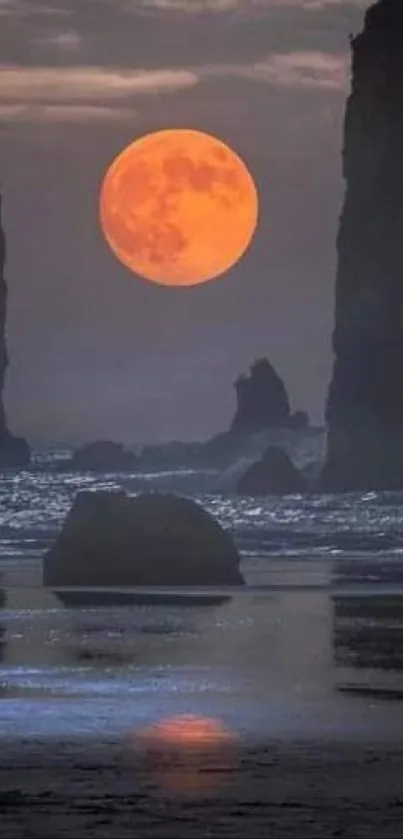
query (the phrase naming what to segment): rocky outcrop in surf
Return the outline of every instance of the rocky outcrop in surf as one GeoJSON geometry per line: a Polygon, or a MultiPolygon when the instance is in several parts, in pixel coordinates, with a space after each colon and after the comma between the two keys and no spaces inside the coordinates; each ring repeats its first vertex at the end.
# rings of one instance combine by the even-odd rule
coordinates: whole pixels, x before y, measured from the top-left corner
{"type": "Polygon", "coordinates": [[[287,454],[279,448],[269,446],[260,459],[250,465],[238,481],[237,490],[239,494],[251,496],[280,495],[289,495],[303,493],[307,488],[303,477],[298,471],[287,454]]]}

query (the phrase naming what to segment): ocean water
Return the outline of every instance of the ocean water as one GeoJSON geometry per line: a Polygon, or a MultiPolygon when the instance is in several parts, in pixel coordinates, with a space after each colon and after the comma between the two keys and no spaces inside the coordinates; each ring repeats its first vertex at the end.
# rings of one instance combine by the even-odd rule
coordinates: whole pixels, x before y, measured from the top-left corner
{"type": "Polygon", "coordinates": [[[403,494],[379,494],[252,499],[217,493],[217,475],[212,472],[161,473],[157,475],[109,475],[69,474],[36,468],[0,475],[0,571],[8,599],[0,614],[0,735],[25,737],[127,732],[173,715],[190,714],[219,719],[242,736],[393,736],[399,723],[403,693],[403,514],[403,494]],[[41,558],[56,537],[78,490],[120,488],[132,494],[147,488],[174,490],[195,498],[231,531],[242,556],[242,571],[251,590],[219,606],[137,606],[97,609],[66,609],[41,586],[41,558]],[[334,593],[335,584],[356,585],[355,597],[334,593]]]}

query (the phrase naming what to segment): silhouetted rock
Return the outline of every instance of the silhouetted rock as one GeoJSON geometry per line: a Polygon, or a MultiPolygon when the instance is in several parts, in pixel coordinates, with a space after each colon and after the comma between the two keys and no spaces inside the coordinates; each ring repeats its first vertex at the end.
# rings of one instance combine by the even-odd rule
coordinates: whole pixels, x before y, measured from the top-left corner
{"type": "Polygon", "coordinates": [[[304,480],[286,453],[280,449],[271,446],[265,452],[260,460],[252,464],[240,478],[237,489],[240,494],[254,496],[299,494],[306,489],[304,480]]]}
{"type": "Polygon", "coordinates": [[[307,412],[301,411],[296,411],[290,418],[290,426],[293,430],[300,431],[305,430],[309,428],[309,417],[307,412]]]}
{"type": "Polygon", "coordinates": [[[0,468],[13,468],[24,467],[30,464],[31,457],[30,447],[24,438],[15,436],[6,430],[0,441],[0,468]]]}
{"type": "Polygon", "coordinates": [[[0,194],[0,468],[19,467],[29,464],[31,459],[29,445],[24,439],[14,437],[8,429],[3,404],[3,395],[8,364],[8,356],[6,342],[7,287],[5,279],[6,245],[5,235],[2,225],[2,198],[0,194]]]}
{"type": "MultiPolygon", "coordinates": [[[[80,492],[65,522],[62,532],[44,560],[44,585],[50,588],[76,586],[179,586],[242,585],[244,581],[239,569],[240,558],[229,534],[199,505],[188,499],[173,495],[160,493],[146,493],[132,498],[121,492],[80,492]]],[[[92,595],[59,594],[63,602],[80,604],[95,598],[97,603],[105,599],[96,592],[92,595]]],[[[106,598],[106,602],[113,602],[115,598],[111,595],[106,598]]],[[[137,599],[128,594],[128,600],[137,599]]]]}
{"type": "Polygon", "coordinates": [[[240,376],[235,383],[237,402],[236,412],[231,426],[232,430],[247,432],[257,432],[269,427],[282,427],[290,425],[290,408],[287,393],[283,382],[267,359],[258,359],[251,367],[249,376],[240,376]]]}
{"type": "Polygon", "coordinates": [[[344,171],[347,187],[338,240],[338,268],[336,290],[336,321],[333,341],[335,356],[334,371],[327,404],[328,454],[322,477],[322,488],[329,491],[401,489],[403,485],[403,191],[401,172],[403,168],[403,3],[393,0],[381,0],[367,11],[364,31],[352,41],[353,57],[352,91],[348,101],[345,122],[344,171]]]}
{"type": "Polygon", "coordinates": [[[139,462],[137,456],[133,453],[124,448],[122,444],[110,441],[97,441],[84,446],[75,451],[71,458],[61,464],[61,468],[68,470],[99,471],[105,472],[126,471],[135,471],[138,467],[139,462]]]}

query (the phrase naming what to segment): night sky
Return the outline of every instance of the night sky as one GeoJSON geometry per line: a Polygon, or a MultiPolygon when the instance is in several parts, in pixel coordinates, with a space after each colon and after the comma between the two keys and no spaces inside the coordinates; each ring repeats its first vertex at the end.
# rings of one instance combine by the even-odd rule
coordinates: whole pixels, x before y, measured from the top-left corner
{"type": "Polygon", "coordinates": [[[76,443],[102,437],[126,442],[205,438],[229,426],[234,406],[233,380],[258,356],[267,355],[285,381],[294,409],[307,409],[315,423],[321,423],[330,371],[337,226],[343,195],[341,156],[343,112],[349,81],[349,34],[360,31],[367,2],[331,0],[11,0],[0,0],[0,177],[4,198],[4,221],[8,244],[7,277],[10,291],[8,325],[10,360],[6,399],[11,429],[35,442],[68,441],[76,443]],[[135,277],[117,261],[103,239],[98,222],[98,192],[106,167],[122,148],[144,132],[171,127],[195,128],[219,135],[245,158],[258,184],[262,214],[257,235],[245,259],[220,280],[189,290],[159,288],[135,277]]]}

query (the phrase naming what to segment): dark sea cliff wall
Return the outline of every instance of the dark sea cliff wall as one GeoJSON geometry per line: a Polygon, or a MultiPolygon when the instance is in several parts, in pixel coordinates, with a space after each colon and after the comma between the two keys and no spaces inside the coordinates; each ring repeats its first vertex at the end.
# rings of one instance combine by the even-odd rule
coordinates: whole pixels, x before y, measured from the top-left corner
{"type": "Polygon", "coordinates": [[[5,276],[6,250],[6,241],[2,218],[2,198],[0,194],[0,468],[24,466],[30,462],[30,448],[24,439],[13,436],[8,430],[3,401],[6,373],[8,366],[8,357],[6,341],[6,324],[8,291],[5,276]]]}
{"type": "Polygon", "coordinates": [[[335,360],[327,404],[328,448],[327,459],[322,476],[322,489],[331,491],[403,489],[403,1],[381,0],[367,11],[364,29],[352,42],[352,89],[346,108],[343,156],[343,168],[346,190],[338,238],[338,268],[336,284],[335,327],[333,341],[335,360]]]}

